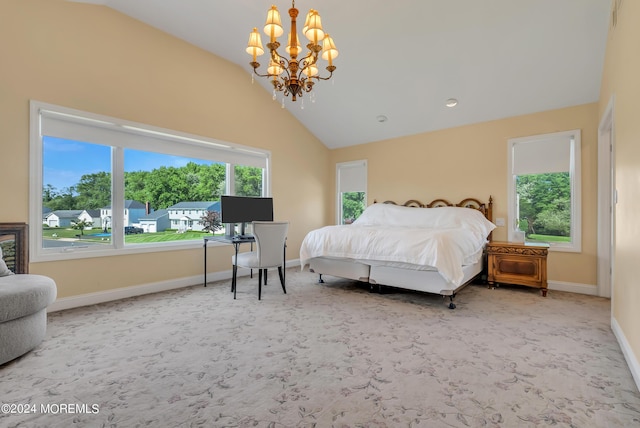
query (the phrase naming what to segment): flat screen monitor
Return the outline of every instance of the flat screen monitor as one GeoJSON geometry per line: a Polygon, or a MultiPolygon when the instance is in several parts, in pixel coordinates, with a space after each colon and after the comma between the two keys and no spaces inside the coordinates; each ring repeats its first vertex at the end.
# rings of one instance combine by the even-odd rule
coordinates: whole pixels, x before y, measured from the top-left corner
{"type": "Polygon", "coordinates": [[[252,197],[230,196],[221,196],[221,223],[248,223],[254,221],[273,221],[273,199],[269,197],[252,197]]]}

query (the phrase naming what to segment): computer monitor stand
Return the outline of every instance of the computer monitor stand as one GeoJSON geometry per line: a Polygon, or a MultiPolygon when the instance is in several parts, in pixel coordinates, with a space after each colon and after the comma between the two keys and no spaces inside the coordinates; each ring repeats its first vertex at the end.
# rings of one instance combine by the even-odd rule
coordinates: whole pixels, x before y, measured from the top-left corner
{"type": "Polygon", "coordinates": [[[242,222],[241,224],[240,222],[240,232],[238,236],[237,234],[237,238],[242,239],[246,237],[245,230],[246,232],[246,222],[242,222]]]}

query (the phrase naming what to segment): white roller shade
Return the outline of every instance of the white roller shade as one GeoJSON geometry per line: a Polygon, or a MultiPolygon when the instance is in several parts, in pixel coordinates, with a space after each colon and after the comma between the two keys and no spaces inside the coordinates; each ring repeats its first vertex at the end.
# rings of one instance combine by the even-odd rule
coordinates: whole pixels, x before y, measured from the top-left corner
{"type": "Polygon", "coordinates": [[[351,192],[366,192],[367,178],[367,165],[366,161],[356,161],[358,162],[341,163],[337,165],[338,173],[338,193],[351,192]]]}
{"type": "Polygon", "coordinates": [[[513,147],[513,167],[512,171],[514,175],[519,175],[562,172],[569,172],[571,165],[571,150],[573,138],[569,138],[566,136],[557,136],[546,139],[516,142],[513,147]]]}
{"type": "Polygon", "coordinates": [[[93,119],[75,115],[40,109],[39,113],[41,117],[41,135],[110,146],[189,157],[262,168],[266,168],[268,155],[256,149],[247,148],[196,136],[170,131],[165,131],[158,128],[146,127],[136,124],[98,119],[93,119]]]}

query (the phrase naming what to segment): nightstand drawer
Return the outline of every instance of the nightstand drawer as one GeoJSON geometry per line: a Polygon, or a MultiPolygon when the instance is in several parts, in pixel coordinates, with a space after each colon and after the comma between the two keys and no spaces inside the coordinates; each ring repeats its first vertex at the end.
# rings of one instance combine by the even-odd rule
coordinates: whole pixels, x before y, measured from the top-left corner
{"type": "Polygon", "coordinates": [[[540,258],[502,255],[493,256],[494,270],[494,275],[498,281],[507,282],[511,279],[517,283],[525,281],[533,283],[532,285],[540,284],[542,279],[541,268],[542,264],[540,258]]]}

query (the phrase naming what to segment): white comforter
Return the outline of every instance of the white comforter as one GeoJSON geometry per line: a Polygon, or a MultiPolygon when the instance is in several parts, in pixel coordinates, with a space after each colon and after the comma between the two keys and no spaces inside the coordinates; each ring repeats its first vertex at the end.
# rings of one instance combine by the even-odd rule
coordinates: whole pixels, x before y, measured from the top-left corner
{"type": "Polygon", "coordinates": [[[430,228],[362,226],[354,224],[350,225],[327,226],[308,233],[301,246],[300,257],[303,269],[314,257],[345,258],[369,264],[384,264],[418,270],[437,270],[445,280],[457,286],[462,284],[464,275],[461,266],[476,263],[481,256],[487,238],[468,230],[457,228],[434,229],[430,228]]]}

